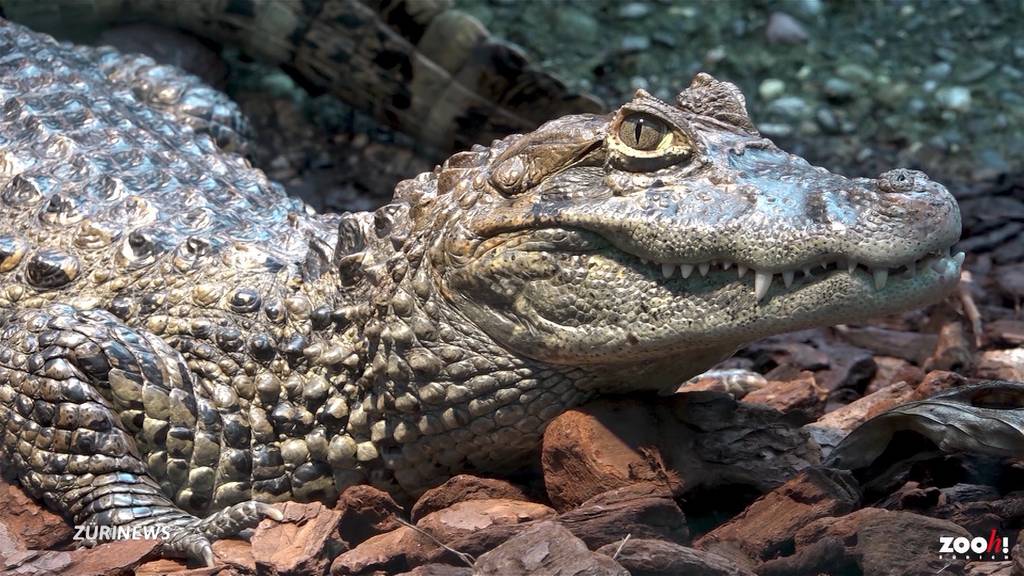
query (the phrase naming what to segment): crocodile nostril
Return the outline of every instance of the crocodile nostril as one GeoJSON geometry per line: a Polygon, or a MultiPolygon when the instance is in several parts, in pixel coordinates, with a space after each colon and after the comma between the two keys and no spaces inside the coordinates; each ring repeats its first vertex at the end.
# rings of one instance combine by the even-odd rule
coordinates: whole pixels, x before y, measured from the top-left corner
{"type": "Polygon", "coordinates": [[[928,180],[927,176],[923,173],[919,171],[906,169],[894,169],[881,174],[876,181],[876,186],[879,191],[890,193],[909,192],[921,188],[928,180]]]}

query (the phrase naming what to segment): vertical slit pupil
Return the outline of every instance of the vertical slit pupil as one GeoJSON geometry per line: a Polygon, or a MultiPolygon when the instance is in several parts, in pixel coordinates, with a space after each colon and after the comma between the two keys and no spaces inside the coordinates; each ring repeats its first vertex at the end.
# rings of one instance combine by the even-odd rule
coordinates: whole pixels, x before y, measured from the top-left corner
{"type": "Polygon", "coordinates": [[[644,124],[644,118],[638,118],[635,123],[634,131],[635,141],[639,144],[641,141],[641,136],[644,124]]]}

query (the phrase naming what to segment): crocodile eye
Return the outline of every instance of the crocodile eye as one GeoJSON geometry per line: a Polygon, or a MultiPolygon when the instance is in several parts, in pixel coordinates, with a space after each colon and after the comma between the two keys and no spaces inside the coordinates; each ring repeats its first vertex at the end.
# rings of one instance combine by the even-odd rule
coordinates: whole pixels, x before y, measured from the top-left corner
{"type": "Polygon", "coordinates": [[[653,116],[647,114],[635,113],[627,116],[621,120],[618,134],[621,141],[631,148],[644,151],[654,150],[660,145],[669,131],[665,123],[653,116]]]}

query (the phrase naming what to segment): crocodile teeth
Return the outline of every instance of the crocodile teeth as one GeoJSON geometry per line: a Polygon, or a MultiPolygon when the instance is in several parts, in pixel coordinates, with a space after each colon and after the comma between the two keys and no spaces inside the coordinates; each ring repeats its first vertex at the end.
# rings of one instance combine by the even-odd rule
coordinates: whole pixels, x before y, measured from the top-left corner
{"type": "Polygon", "coordinates": [[[874,283],[876,290],[880,290],[884,288],[887,282],[888,278],[888,269],[879,269],[873,271],[874,283]]]}
{"type": "Polygon", "coordinates": [[[737,265],[738,276],[739,278],[743,278],[746,274],[748,270],[749,269],[745,266],[740,264],[737,265]]]}
{"type": "Polygon", "coordinates": [[[681,275],[684,279],[688,277],[693,273],[694,265],[684,264],[680,266],[681,275]]]}
{"type": "Polygon", "coordinates": [[[662,266],[662,273],[665,278],[671,278],[674,273],[675,267],[673,264],[663,263],[662,266]]]}
{"type": "Polygon", "coordinates": [[[803,268],[803,273],[805,277],[812,277],[812,273],[810,268],[809,267],[807,268],[803,268]]]}
{"type": "Polygon", "coordinates": [[[706,276],[709,271],[710,267],[709,263],[705,262],[699,264],[698,267],[699,273],[700,271],[701,276],[706,276]]]}
{"type": "Polygon", "coordinates": [[[770,289],[773,279],[773,274],[764,272],[756,272],[755,281],[755,296],[758,301],[762,301],[770,289]]]}
{"type": "Polygon", "coordinates": [[[856,270],[857,266],[857,262],[851,259],[847,261],[847,265],[848,273],[852,273],[856,270]]]}
{"type": "Polygon", "coordinates": [[[793,284],[794,278],[794,271],[786,271],[782,274],[785,287],[788,288],[793,284]]]}
{"type": "Polygon", "coordinates": [[[956,262],[957,266],[958,267],[962,266],[963,263],[965,259],[965,253],[963,252],[959,252],[952,257],[955,262],[956,262]]]}
{"type": "Polygon", "coordinates": [[[721,263],[721,265],[723,270],[729,270],[732,266],[732,262],[728,261],[725,261],[721,263]]]}

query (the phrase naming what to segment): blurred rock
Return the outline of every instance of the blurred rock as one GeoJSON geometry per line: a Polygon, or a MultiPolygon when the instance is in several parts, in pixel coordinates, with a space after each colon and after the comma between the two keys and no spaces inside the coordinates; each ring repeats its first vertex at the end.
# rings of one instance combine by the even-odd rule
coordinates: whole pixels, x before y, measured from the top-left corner
{"type": "Polygon", "coordinates": [[[971,93],[969,88],[961,86],[953,86],[949,87],[944,87],[937,90],[935,96],[939,105],[946,109],[961,113],[970,111],[972,102],[971,93]]]}
{"type": "Polygon", "coordinates": [[[906,512],[893,512],[875,508],[863,508],[845,516],[818,519],[795,533],[796,552],[829,538],[842,543],[846,557],[854,559],[862,576],[880,576],[920,574],[963,574],[964,561],[942,558],[935,552],[940,536],[971,536],[966,530],[951,522],[906,512]]]}
{"type": "Polygon", "coordinates": [[[814,520],[849,513],[858,505],[860,497],[855,479],[849,473],[819,468],[814,468],[806,471],[752,503],[739,515],[700,538],[694,544],[696,548],[721,553],[725,550],[738,550],[757,563],[772,558],[793,544],[793,536],[798,530],[814,520]]]}
{"type": "Polygon", "coordinates": [[[813,421],[819,418],[823,413],[827,397],[827,391],[818,385],[812,372],[804,371],[797,379],[786,381],[771,381],[765,386],[752,392],[744,397],[742,402],[746,403],[766,405],[790,416],[794,416],[801,424],[813,421]]]}
{"type": "Polygon", "coordinates": [[[20,486],[0,479],[0,499],[4,504],[0,509],[0,530],[7,532],[0,539],[5,545],[0,550],[0,556],[7,556],[9,548],[37,550],[50,549],[70,540],[73,534],[73,529],[62,517],[47,510],[44,506],[28,496],[20,486]]]}
{"type": "Polygon", "coordinates": [[[408,572],[404,572],[396,576],[473,576],[473,571],[471,567],[465,566],[456,566],[444,564],[429,564],[417,567],[408,572]]]}
{"type": "Polygon", "coordinates": [[[874,356],[877,367],[876,374],[866,388],[865,393],[870,394],[895,383],[902,381],[914,386],[918,385],[924,377],[924,371],[920,368],[901,358],[885,356],[874,356]]]}
{"type": "Polygon", "coordinates": [[[770,14],[765,30],[765,36],[768,42],[775,44],[796,44],[806,42],[808,38],[808,34],[801,23],[791,16],[783,12],[774,12],[770,14]]]}
{"type": "Polygon", "coordinates": [[[483,555],[476,561],[473,571],[474,576],[527,576],[539,574],[561,575],[616,576],[630,576],[627,570],[607,556],[590,551],[583,542],[557,523],[549,521],[544,521],[533,526],[491,551],[483,555]]]}
{"type": "Polygon", "coordinates": [[[863,397],[847,405],[830,412],[809,426],[837,429],[848,433],[858,426],[872,417],[898,405],[917,399],[914,387],[905,382],[897,382],[878,391],[863,397]]]}
{"type": "Polygon", "coordinates": [[[264,520],[256,529],[251,539],[253,555],[258,570],[262,573],[276,576],[299,575],[311,573],[319,574],[325,572],[332,559],[346,548],[338,530],[342,514],[319,503],[304,504],[290,502],[276,505],[284,514],[283,522],[264,520]]]}
{"type": "Polygon", "coordinates": [[[618,14],[620,18],[627,19],[637,19],[642,18],[650,14],[653,8],[648,4],[640,2],[630,2],[619,7],[618,14]]]}
{"type": "Polygon", "coordinates": [[[445,553],[442,549],[427,536],[408,526],[403,526],[390,532],[371,537],[354,548],[339,555],[331,562],[330,573],[334,576],[351,576],[372,573],[379,571],[390,573],[402,572],[429,561],[430,556],[445,553]]]}
{"type": "Polygon", "coordinates": [[[967,384],[967,380],[958,374],[945,371],[933,371],[928,373],[917,387],[917,396],[920,398],[927,398],[937,393],[967,384]]]}
{"type": "Polygon", "coordinates": [[[1020,320],[1014,320],[1004,319],[986,323],[984,327],[987,340],[997,345],[1005,345],[1020,346],[1024,345],[1024,321],[1020,320]]]}
{"type": "Polygon", "coordinates": [[[464,474],[455,476],[443,484],[427,491],[417,500],[411,511],[411,517],[414,523],[428,514],[448,507],[454,504],[471,500],[492,499],[500,499],[530,501],[522,489],[504,480],[484,478],[464,474]]]}
{"type": "Polygon", "coordinates": [[[1019,299],[1024,299],[1024,263],[1008,265],[997,268],[994,276],[998,287],[1007,295],[1019,299]]]}
{"type": "Polygon", "coordinates": [[[900,331],[871,326],[859,327],[839,326],[834,328],[835,333],[844,341],[851,345],[868,350],[878,355],[891,356],[897,357],[920,365],[931,355],[935,348],[938,339],[937,335],[917,332],[900,331]]]}
{"type": "Polygon", "coordinates": [[[660,540],[631,538],[625,542],[611,543],[601,547],[596,552],[612,557],[633,576],[753,576],[753,572],[741,567],[725,557],[705,551],[684,547],[674,543],[660,540]]]}
{"type": "Polygon", "coordinates": [[[428,514],[417,522],[417,526],[438,540],[462,552],[475,555],[491,549],[515,533],[516,525],[552,517],[556,514],[554,510],[541,504],[514,500],[490,499],[492,500],[473,500],[457,503],[448,508],[428,514]],[[509,532],[489,530],[493,533],[503,533],[504,537],[496,541],[492,538],[486,538],[489,529],[498,526],[509,527],[509,532]],[[469,543],[478,536],[485,536],[481,544],[469,543]]]}
{"type": "Polygon", "coordinates": [[[69,551],[21,551],[5,557],[0,567],[0,573],[9,576],[29,576],[59,574],[79,576],[132,576],[136,568],[155,556],[159,541],[155,540],[122,540],[107,543],[93,548],[81,548],[69,551]]]}
{"type": "Polygon", "coordinates": [[[974,346],[972,340],[967,334],[963,323],[960,318],[955,318],[943,323],[934,353],[923,365],[925,370],[945,370],[970,374],[974,371],[975,361],[974,346]]]}
{"type": "Polygon", "coordinates": [[[355,485],[347,488],[341,493],[334,508],[340,512],[339,533],[350,549],[351,548],[373,536],[393,530],[401,526],[395,518],[403,516],[403,510],[387,493],[368,485],[355,485]]]}
{"type": "Polygon", "coordinates": [[[783,80],[776,78],[766,78],[759,84],[758,91],[760,97],[766,101],[771,101],[783,95],[786,89],[786,85],[783,80]]]}
{"type": "Polygon", "coordinates": [[[998,380],[1007,380],[1024,381],[1024,347],[1004,350],[989,350],[981,352],[979,361],[976,371],[976,376],[980,378],[998,380]]]}
{"type": "Polygon", "coordinates": [[[689,542],[689,532],[684,515],[671,496],[658,485],[646,484],[634,484],[629,486],[609,491],[590,499],[575,509],[559,515],[558,522],[593,549],[620,540],[628,535],[632,538],[644,538],[664,540],[680,543],[689,542]]]}
{"type": "Polygon", "coordinates": [[[188,565],[186,561],[182,559],[156,559],[140,564],[134,571],[133,576],[162,576],[182,572],[188,570],[188,565]]]}

